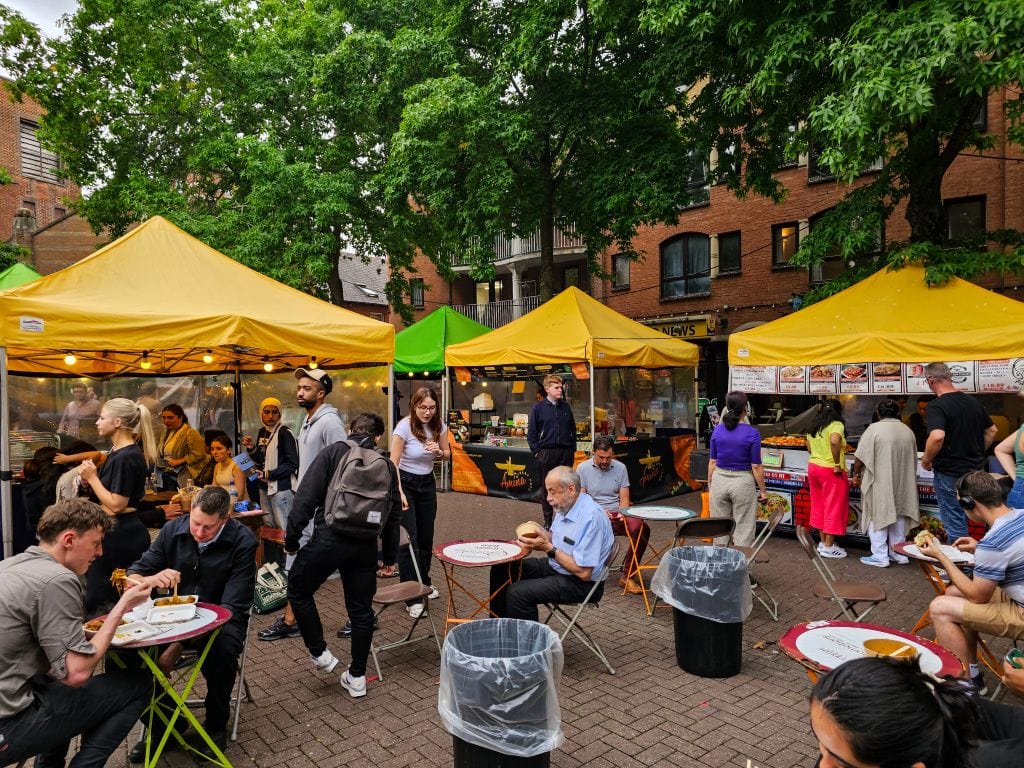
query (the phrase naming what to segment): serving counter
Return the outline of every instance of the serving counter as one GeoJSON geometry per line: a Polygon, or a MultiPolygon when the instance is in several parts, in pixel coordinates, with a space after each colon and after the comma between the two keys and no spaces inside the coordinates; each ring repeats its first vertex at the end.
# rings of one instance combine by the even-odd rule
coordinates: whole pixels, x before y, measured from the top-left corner
{"type": "MultiPolygon", "coordinates": [[[[495,445],[452,441],[452,490],[529,501],[539,499],[543,489],[538,463],[528,447],[513,444],[495,445]]],[[[616,442],[615,457],[626,466],[630,481],[631,501],[636,503],[660,499],[690,490],[689,457],[697,442],[694,434],[683,434],[674,436],[620,441],[616,442]]],[[[590,441],[577,443],[574,467],[589,457],[590,441]]]]}

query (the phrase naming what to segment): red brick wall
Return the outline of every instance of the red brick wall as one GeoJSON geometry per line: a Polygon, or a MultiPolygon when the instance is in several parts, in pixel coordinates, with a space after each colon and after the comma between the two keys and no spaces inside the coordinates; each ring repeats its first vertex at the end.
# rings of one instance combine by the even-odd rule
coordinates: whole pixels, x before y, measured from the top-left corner
{"type": "Polygon", "coordinates": [[[43,275],[47,275],[73,264],[92,253],[110,241],[109,235],[104,234],[96,235],[85,220],[78,215],[72,214],[35,233],[31,240],[35,263],[35,269],[43,275]]]}

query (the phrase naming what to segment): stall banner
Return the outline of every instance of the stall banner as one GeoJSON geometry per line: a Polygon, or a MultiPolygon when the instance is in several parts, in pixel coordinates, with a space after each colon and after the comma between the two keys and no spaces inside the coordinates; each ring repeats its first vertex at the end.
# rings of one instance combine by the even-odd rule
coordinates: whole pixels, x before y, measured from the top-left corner
{"type": "MultiPolygon", "coordinates": [[[[931,393],[925,375],[927,362],[909,363],[883,362],[850,362],[836,364],[769,366],[754,366],[734,365],[729,368],[730,389],[759,394],[869,394],[886,395],[931,393]]],[[[1008,359],[948,362],[954,387],[959,391],[971,393],[1017,392],[1024,388],[1024,357],[1008,359]]]]}

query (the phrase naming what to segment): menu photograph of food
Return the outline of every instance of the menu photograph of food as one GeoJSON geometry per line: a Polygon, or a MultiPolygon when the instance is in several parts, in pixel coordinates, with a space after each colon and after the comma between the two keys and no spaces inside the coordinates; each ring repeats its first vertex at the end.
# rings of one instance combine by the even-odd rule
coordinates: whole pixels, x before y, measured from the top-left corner
{"type": "Polygon", "coordinates": [[[809,392],[812,394],[835,394],[838,392],[837,385],[837,365],[816,365],[809,368],[809,392]]]}
{"type": "Polygon", "coordinates": [[[870,366],[871,384],[871,391],[878,394],[894,394],[903,392],[903,367],[900,363],[886,362],[874,363],[870,366]]]}
{"type": "Polygon", "coordinates": [[[849,363],[839,366],[840,381],[840,392],[852,394],[867,394],[870,390],[868,372],[868,364],[864,363],[849,363]]]}
{"type": "Polygon", "coordinates": [[[930,393],[925,374],[927,363],[906,364],[906,386],[905,391],[909,394],[925,394],[930,393]]]}
{"type": "Polygon", "coordinates": [[[807,390],[807,369],[805,366],[790,365],[780,367],[779,372],[779,380],[778,391],[781,393],[794,394],[805,394],[807,390]]]}

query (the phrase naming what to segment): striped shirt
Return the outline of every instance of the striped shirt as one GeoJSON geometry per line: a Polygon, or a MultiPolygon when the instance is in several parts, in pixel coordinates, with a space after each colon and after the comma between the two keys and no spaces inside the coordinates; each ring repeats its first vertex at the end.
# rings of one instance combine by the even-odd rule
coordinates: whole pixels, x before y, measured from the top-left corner
{"type": "Polygon", "coordinates": [[[996,582],[1008,597],[1024,607],[1024,510],[1014,510],[995,521],[990,529],[978,544],[975,554],[975,575],[996,582]]]}

